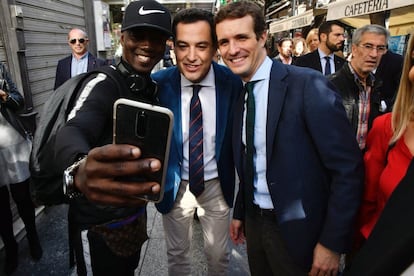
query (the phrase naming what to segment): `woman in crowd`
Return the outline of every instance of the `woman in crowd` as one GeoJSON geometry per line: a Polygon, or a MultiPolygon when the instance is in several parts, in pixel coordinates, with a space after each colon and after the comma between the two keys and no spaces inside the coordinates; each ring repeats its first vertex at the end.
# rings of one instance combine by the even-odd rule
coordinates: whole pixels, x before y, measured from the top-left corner
{"type": "Polygon", "coordinates": [[[412,34],[406,52],[400,84],[395,103],[392,112],[376,118],[370,131],[367,138],[367,150],[364,157],[366,171],[365,192],[361,209],[361,214],[360,219],[361,225],[361,232],[364,237],[368,238],[382,211],[388,199],[398,184],[405,175],[408,167],[414,155],[414,48],[414,38],[412,34]]]}
{"type": "Polygon", "coordinates": [[[310,52],[312,52],[318,48],[319,42],[318,29],[316,28],[310,30],[306,37],[306,43],[308,48],[310,52]]]}
{"type": "Polygon", "coordinates": [[[35,224],[35,213],[34,206],[31,200],[29,182],[30,182],[29,161],[31,146],[31,142],[28,138],[15,112],[23,108],[24,104],[24,100],[10,76],[4,65],[0,63],[0,104],[1,109],[0,116],[0,219],[0,233],[5,247],[6,259],[4,270],[7,275],[12,273],[17,267],[18,263],[18,245],[15,239],[13,231],[13,222],[9,196],[9,189],[17,208],[18,212],[25,225],[30,248],[31,257],[35,260],[39,260],[42,255],[42,249],[39,242],[35,224]]]}
{"type": "Polygon", "coordinates": [[[293,39],[293,51],[292,53],[294,58],[297,57],[301,56],[308,53],[309,52],[305,39],[301,37],[296,37],[294,38],[293,39]]]}

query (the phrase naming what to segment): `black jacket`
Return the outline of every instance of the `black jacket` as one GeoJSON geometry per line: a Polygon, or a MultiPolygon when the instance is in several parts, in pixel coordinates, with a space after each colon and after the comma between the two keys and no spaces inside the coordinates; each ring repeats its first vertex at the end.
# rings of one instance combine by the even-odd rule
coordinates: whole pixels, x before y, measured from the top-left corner
{"type": "MultiPolygon", "coordinates": [[[[318,50],[316,50],[312,52],[296,58],[292,64],[298,66],[311,68],[320,72],[323,72],[319,54],[318,50]]],[[[342,58],[336,55],[334,55],[335,72],[339,71],[343,66],[346,61],[342,58]]]]}
{"type": "Polygon", "coordinates": [[[4,102],[0,100],[1,105],[0,106],[0,112],[11,125],[24,137],[26,137],[25,131],[22,125],[18,120],[16,112],[23,109],[24,105],[24,100],[22,96],[19,92],[16,85],[12,80],[10,75],[2,62],[0,65],[0,80],[3,83],[0,88],[4,91],[9,94],[8,99],[4,102]]]}
{"type": "MultiPolygon", "coordinates": [[[[341,69],[328,77],[331,81],[336,87],[338,92],[342,98],[342,101],[346,111],[349,120],[356,134],[358,126],[359,108],[358,106],[359,102],[359,92],[360,90],[354,76],[349,67],[347,62],[341,69]]],[[[380,111],[381,102],[384,98],[380,91],[382,81],[377,78],[374,81],[374,85],[370,97],[370,111],[368,121],[368,129],[372,128],[372,123],[375,118],[380,115],[386,113],[386,111],[380,111]]]]}
{"type": "MultiPolygon", "coordinates": [[[[103,74],[95,75],[84,81],[79,98],[74,108],[77,113],[70,113],[68,122],[58,132],[56,138],[56,152],[58,167],[63,171],[75,162],[80,156],[85,155],[93,148],[112,143],[113,135],[113,105],[115,101],[121,97],[136,100],[141,100],[141,93],[133,93],[130,91],[120,91],[115,82],[109,77],[103,74]]],[[[85,197],[80,197],[71,202],[71,209],[74,221],[82,228],[88,228],[88,227],[127,217],[137,213],[141,207],[117,207],[97,205],[90,201],[85,197]]]]}

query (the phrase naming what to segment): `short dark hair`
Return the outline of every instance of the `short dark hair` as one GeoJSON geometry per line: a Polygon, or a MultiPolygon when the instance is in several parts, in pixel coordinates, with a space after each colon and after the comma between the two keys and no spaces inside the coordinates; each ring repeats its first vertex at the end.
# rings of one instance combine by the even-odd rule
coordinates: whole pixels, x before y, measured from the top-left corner
{"type": "Polygon", "coordinates": [[[320,37],[322,33],[328,35],[332,30],[332,26],[335,25],[340,26],[338,27],[344,28],[344,24],[339,21],[335,20],[331,21],[327,21],[321,24],[318,31],[319,40],[321,40],[320,37]]]}
{"type": "Polygon", "coordinates": [[[233,2],[221,8],[218,12],[215,17],[215,25],[227,19],[237,19],[245,17],[246,15],[250,15],[254,21],[254,31],[256,35],[257,40],[259,40],[261,36],[266,29],[266,25],[262,9],[259,5],[254,2],[248,1],[242,1],[238,2],[233,2]]]}
{"type": "Polygon", "coordinates": [[[293,46],[293,39],[292,39],[288,37],[284,37],[280,39],[280,41],[279,39],[277,43],[279,47],[282,47],[283,43],[283,42],[288,41],[290,41],[292,44],[293,46]]]}
{"type": "Polygon", "coordinates": [[[197,8],[190,8],[179,11],[174,17],[172,26],[174,38],[176,38],[177,30],[177,25],[180,23],[187,24],[196,22],[201,21],[205,21],[209,24],[210,28],[211,37],[213,44],[213,46],[217,48],[217,38],[215,30],[214,21],[214,15],[210,12],[209,11],[197,8]]]}

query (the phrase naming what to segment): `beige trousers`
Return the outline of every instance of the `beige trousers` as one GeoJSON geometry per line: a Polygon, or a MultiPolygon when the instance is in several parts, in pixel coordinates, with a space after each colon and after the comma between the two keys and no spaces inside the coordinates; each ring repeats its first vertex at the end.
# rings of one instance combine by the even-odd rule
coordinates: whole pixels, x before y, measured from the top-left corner
{"type": "Polygon", "coordinates": [[[196,207],[197,212],[202,228],[204,240],[204,251],[206,256],[208,268],[208,275],[226,275],[229,258],[229,234],[230,210],[223,196],[218,178],[205,182],[205,189],[201,195],[196,198],[190,191],[188,181],[182,181],[180,187],[173,209],[167,214],[163,215],[163,222],[165,233],[165,237],[167,248],[169,275],[173,276],[180,275],[191,275],[191,261],[190,250],[192,235],[192,224],[196,207]]]}

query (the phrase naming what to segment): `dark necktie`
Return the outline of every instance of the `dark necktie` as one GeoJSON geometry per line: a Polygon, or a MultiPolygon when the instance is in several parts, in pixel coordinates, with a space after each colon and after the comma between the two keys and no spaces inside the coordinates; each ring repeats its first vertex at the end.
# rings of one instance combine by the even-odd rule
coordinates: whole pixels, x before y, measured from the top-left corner
{"type": "Polygon", "coordinates": [[[246,188],[246,195],[247,201],[251,203],[253,199],[254,183],[255,168],[254,163],[254,154],[255,150],[254,143],[254,136],[255,114],[255,102],[254,98],[253,89],[255,82],[248,82],[245,86],[247,94],[246,120],[245,130],[246,132],[246,159],[245,166],[246,188]]]}
{"type": "Polygon", "coordinates": [[[326,56],[324,57],[326,61],[325,67],[325,71],[324,75],[326,76],[331,74],[331,73],[330,57],[329,56],[326,56]]]}
{"type": "Polygon", "coordinates": [[[203,152],[203,131],[202,110],[201,103],[198,94],[201,88],[201,85],[193,85],[193,95],[191,99],[190,106],[190,115],[189,138],[189,180],[190,190],[196,197],[200,195],[204,190],[204,175],[203,152]]]}

